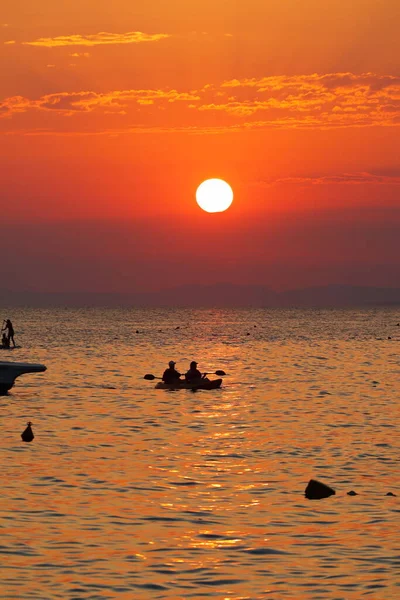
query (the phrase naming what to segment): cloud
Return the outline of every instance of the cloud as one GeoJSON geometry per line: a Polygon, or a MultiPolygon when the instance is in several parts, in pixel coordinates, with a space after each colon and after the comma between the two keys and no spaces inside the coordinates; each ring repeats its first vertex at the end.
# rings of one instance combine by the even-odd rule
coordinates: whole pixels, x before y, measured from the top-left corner
{"type": "Polygon", "coordinates": [[[131,90],[113,91],[105,93],[100,93],[89,91],[84,91],[72,93],[64,92],[45,95],[36,100],[32,100],[21,96],[11,97],[0,103],[0,115],[7,116],[32,110],[57,112],[67,116],[75,113],[84,112],[88,113],[97,110],[109,112],[111,111],[120,112],[122,108],[128,108],[130,104],[143,105],[151,105],[157,103],[172,104],[176,102],[192,102],[200,99],[196,94],[185,92],[179,92],[175,90],[142,90],[131,90]]]}
{"type": "Polygon", "coordinates": [[[358,173],[345,173],[334,175],[308,176],[290,177],[272,179],[255,182],[254,185],[257,186],[290,185],[332,185],[336,184],[345,185],[380,184],[389,185],[400,185],[400,173],[394,172],[389,174],[385,173],[356,172],[358,173]]]}
{"type": "MultiPolygon", "coordinates": [[[[198,133],[216,133],[274,128],[285,129],[320,129],[381,126],[391,127],[400,125],[400,77],[391,75],[338,73],[295,76],[273,76],[265,78],[222,81],[218,84],[206,84],[198,90],[141,89],[115,90],[104,92],[87,91],[61,92],[44,95],[37,99],[16,96],[7,98],[0,102],[0,117],[12,117],[23,113],[34,112],[43,114],[50,111],[55,115],[70,116],[81,114],[101,113],[105,115],[125,115],[130,118],[126,128],[141,127],[147,130],[179,130],[198,133]],[[180,102],[179,111],[174,107],[180,102]]],[[[106,116],[102,120],[102,129],[107,130],[111,128],[106,116]]],[[[48,126],[43,118],[43,123],[39,120],[34,127],[48,126]]],[[[87,132],[91,127],[88,120],[84,127],[87,132]]],[[[57,122],[53,119],[52,126],[57,132],[57,122]]],[[[59,120],[59,130],[66,127],[59,120]]]]}
{"type": "Polygon", "coordinates": [[[207,86],[202,89],[204,96],[211,98],[213,102],[204,102],[196,108],[202,112],[221,112],[240,119],[264,115],[268,118],[253,118],[245,124],[250,127],[331,127],[354,126],[389,125],[398,124],[400,117],[400,77],[388,75],[341,73],[317,74],[294,76],[272,76],[268,77],[225,81],[218,86],[207,86]]]}
{"type": "Polygon", "coordinates": [[[45,47],[49,48],[71,46],[91,46],[104,45],[127,44],[133,44],[149,42],[156,42],[171,36],[163,33],[149,34],[137,31],[136,32],[118,33],[101,32],[94,34],[83,35],[79,34],[75,34],[63,36],[58,36],[50,38],[40,38],[33,41],[21,42],[25,45],[45,47]]]}

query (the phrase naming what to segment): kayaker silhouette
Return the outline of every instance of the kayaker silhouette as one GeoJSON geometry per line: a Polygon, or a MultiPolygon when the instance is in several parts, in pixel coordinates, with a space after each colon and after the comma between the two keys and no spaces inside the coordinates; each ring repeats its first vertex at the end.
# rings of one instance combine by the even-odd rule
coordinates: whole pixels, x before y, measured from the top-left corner
{"type": "Polygon", "coordinates": [[[169,384],[174,384],[180,381],[181,374],[175,369],[176,362],[171,360],[170,362],[169,360],[169,367],[164,372],[162,378],[163,382],[169,384]]]}
{"type": "Polygon", "coordinates": [[[201,372],[197,369],[197,365],[198,363],[194,361],[193,360],[190,364],[190,369],[186,372],[185,376],[185,380],[190,383],[193,383],[201,380],[203,376],[202,376],[201,372]]]}

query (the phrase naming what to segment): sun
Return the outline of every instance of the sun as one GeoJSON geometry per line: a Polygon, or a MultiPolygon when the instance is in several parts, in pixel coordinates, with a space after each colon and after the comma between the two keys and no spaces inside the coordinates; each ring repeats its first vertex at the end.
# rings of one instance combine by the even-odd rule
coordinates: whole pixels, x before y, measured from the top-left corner
{"type": "Polygon", "coordinates": [[[222,212],[228,209],[232,203],[233,199],[233,191],[229,184],[223,180],[214,178],[215,179],[209,179],[202,182],[197,189],[196,194],[196,200],[198,205],[205,211],[211,213],[222,212]]]}

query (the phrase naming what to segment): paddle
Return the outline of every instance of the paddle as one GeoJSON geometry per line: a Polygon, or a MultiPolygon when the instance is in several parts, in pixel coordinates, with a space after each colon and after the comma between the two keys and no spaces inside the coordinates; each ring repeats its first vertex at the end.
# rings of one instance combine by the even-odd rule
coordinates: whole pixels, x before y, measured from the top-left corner
{"type": "MultiPolygon", "coordinates": [[[[145,374],[143,378],[151,381],[155,379],[162,379],[161,377],[157,377],[152,374],[145,374]]],[[[218,370],[212,373],[205,373],[204,376],[211,374],[214,374],[220,376],[226,376],[226,373],[222,370],[218,370]]]]}
{"type": "Polygon", "coordinates": [[[225,376],[226,376],[226,373],[222,370],[218,370],[212,373],[204,373],[203,376],[204,377],[210,374],[214,374],[220,376],[220,377],[225,376]]]}

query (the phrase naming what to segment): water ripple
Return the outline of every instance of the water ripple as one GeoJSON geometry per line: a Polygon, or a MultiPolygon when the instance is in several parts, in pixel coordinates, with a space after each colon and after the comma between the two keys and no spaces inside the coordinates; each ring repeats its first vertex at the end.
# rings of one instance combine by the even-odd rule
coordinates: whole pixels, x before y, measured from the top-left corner
{"type": "Polygon", "coordinates": [[[2,399],[2,503],[0,511],[1,596],[8,599],[62,600],[216,598],[243,599],[360,600],[389,600],[399,595],[394,575],[399,568],[397,463],[400,443],[394,433],[399,414],[398,397],[399,358],[386,341],[392,323],[399,322],[395,310],[337,311],[203,311],[125,310],[38,311],[22,309],[12,319],[25,325],[17,360],[46,363],[46,374],[21,377],[10,395],[2,399]],[[230,373],[219,392],[163,393],[142,378],[144,373],[160,374],[171,356],[182,370],[194,356],[208,372],[221,368],[230,373]],[[313,502],[303,496],[309,478],[318,478],[335,488],[336,496],[313,502]],[[20,434],[30,419],[36,437],[31,444],[22,444],[20,434]]]}

